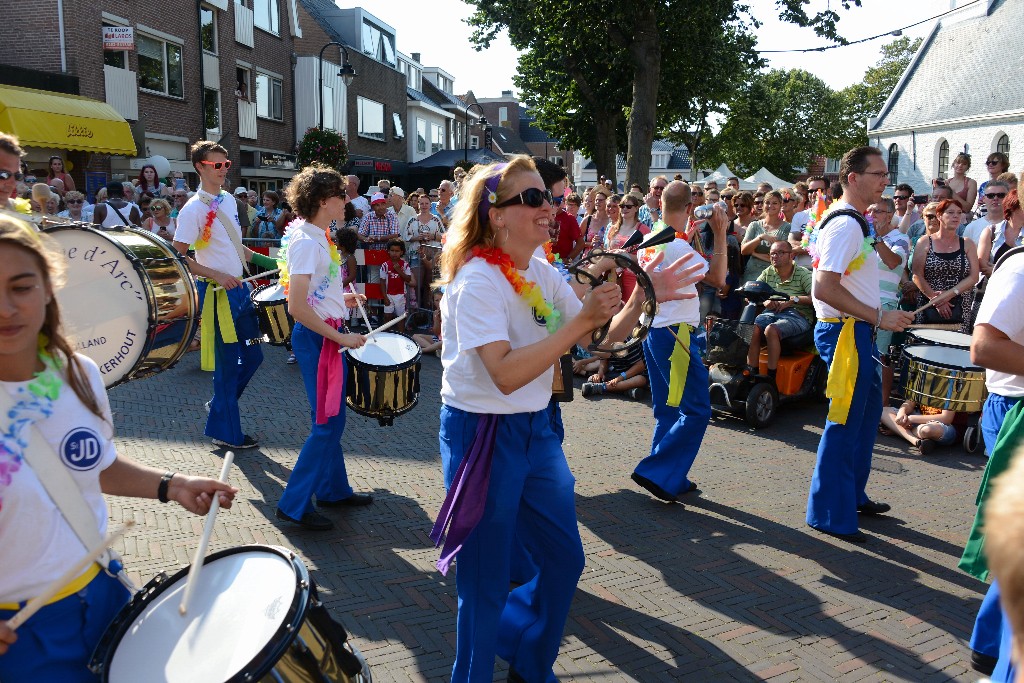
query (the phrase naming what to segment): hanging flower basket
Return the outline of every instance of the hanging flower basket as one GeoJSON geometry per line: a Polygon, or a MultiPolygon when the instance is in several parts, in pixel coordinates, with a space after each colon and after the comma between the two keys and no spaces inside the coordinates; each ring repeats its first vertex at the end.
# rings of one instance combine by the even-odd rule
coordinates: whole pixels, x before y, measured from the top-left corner
{"type": "Polygon", "coordinates": [[[297,156],[297,163],[301,169],[315,162],[321,163],[340,171],[346,165],[348,158],[347,143],[341,135],[335,131],[311,127],[305,133],[299,145],[297,156]]]}

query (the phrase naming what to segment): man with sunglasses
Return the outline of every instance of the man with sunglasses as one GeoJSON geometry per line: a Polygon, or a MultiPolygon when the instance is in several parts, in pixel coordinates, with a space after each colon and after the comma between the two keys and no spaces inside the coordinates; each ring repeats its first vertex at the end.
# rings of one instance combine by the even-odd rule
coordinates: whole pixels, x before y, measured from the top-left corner
{"type": "Polygon", "coordinates": [[[1008,183],[998,180],[991,180],[987,183],[984,191],[981,195],[986,210],[983,215],[965,226],[962,226],[962,237],[969,238],[975,245],[980,244],[981,235],[985,228],[1001,223],[1004,219],[1003,202],[1009,192],[1009,187],[1008,183]]]}
{"type": "Polygon", "coordinates": [[[901,183],[895,187],[893,198],[895,210],[892,220],[893,227],[900,227],[904,218],[909,214],[911,214],[908,219],[911,223],[920,219],[920,215],[914,216],[918,213],[916,205],[913,202],[914,193],[913,189],[909,184],[901,183]]]}
{"type": "Polygon", "coordinates": [[[209,414],[204,432],[217,446],[234,449],[249,449],[259,445],[254,437],[244,434],[240,422],[238,400],[264,358],[260,345],[245,343],[262,336],[247,284],[241,281],[248,262],[269,270],[278,267],[275,260],[252,251],[241,243],[242,230],[235,197],[222,189],[231,165],[225,148],[213,141],[199,141],[191,147],[191,161],[200,179],[200,187],[179,211],[173,245],[184,256],[197,280],[202,315],[201,338],[202,368],[213,371],[214,394],[207,406],[209,414]],[[192,244],[195,248],[195,258],[187,255],[192,244]]]}
{"type": "Polygon", "coordinates": [[[21,159],[24,155],[18,139],[12,135],[0,133],[0,200],[8,210],[31,215],[30,201],[18,199],[16,195],[18,182],[24,178],[21,168],[21,159]]]}
{"type": "Polygon", "coordinates": [[[669,183],[667,177],[663,175],[659,175],[650,181],[650,191],[645,199],[645,203],[639,210],[637,219],[641,223],[645,224],[648,228],[652,228],[656,222],[662,220],[662,194],[669,183]]]}

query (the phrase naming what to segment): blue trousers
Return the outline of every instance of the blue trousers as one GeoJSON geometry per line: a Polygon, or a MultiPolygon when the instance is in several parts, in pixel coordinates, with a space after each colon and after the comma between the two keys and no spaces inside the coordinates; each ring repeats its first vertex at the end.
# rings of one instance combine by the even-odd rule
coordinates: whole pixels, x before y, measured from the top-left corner
{"type": "Polygon", "coordinates": [[[997,663],[990,679],[993,683],[1013,683],[1017,680],[1016,669],[1021,663],[1014,664],[1011,660],[1013,640],[1013,636],[1008,619],[1004,617],[1004,622],[1005,628],[1003,628],[1000,640],[1000,645],[997,663]]]}
{"type": "MultiPolygon", "coordinates": [[[[44,607],[17,630],[18,639],[7,653],[0,656],[0,680],[13,682],[26,681],[53,683],[98,683],[99,679],[88,670],[87,665],[97,644],[114,618],[129,599],[128,591],[114,578],[101,571],[83,590],[44,607]]],[[[14,612],[0,609],[0,621],[5,621],[13,616],[14,612]]]]}
{"type": "Polygon", "coordinates": [[[311,409],[311,431],[299,454],[278,507],[289,516],[299,520],[304,514],[315,510],[312,500],[314,494],[319,501],[335,501],[350,497],[353,491],[348,481],[341,442],[346,422],[346,409],[343,398],[340,413],[321,425],[316,423],[316,404],[318,367],[323,337],[297,322],[292,332],[292,345],[299,367],[311,409]]]}
{"type": "MultiPolygon", "coordinates": [[[[529,682],[557,682],[552,670],[557,655],[565,622],[585,560],[576,520],[573,478],[546,409],[538,412],[500,415],[485,508],[482,518],[463,546],[456,560],[458,597],[457,644],[452,683],[491,683],[496,655],[502,657],[529,682]],[[528,582],[508,592],[513,537],[517,527],[525,531],[519,537],[537,566],[537,573],[528,582]]],[[[458,467],[474,440],[479,415],[443,405],[441,410],[439,442],[446,488],[451,486],[458,467]]]]}
{"type": "MultiPolygon", "coordinates": [[[[811,527],[835,533],[850,534],[858,531],[857,506],[869,501],[865,489],[870,472],[873,447],[882,410],[881,375],[877,352],[872,336],[872,326],[858,321],[855,325],[855,337],[859,360],[857,377],[847,423],[843,425],[827,420],[819,446],[807,504],[806,521],[811,527]]],[[[831,367],[842,324],[819,322],[815,326],[815,344],[822,359],[831,367]]]]}
{"type": "Polygon", "coordinates": [[[702,361],[706,340],[703,329],[698,327],[691,333],[689,350],[690,354],[685,385],[681,401],[678,407],[667,406],[671,366],[670,359],[674,348],[678,343],[672,332],[679,329],[675,324],[670,328],[652,328],[643,342],[643,349],[652,394],[653,412],[655,423],[650,454],[637,465],[635,472],[647,478],[671,494],[678,495],[689,487],[688,473],[696,457],[711,416],[708,372],[702,361]]]}
{"type": "MultiPolygon", "coordinates": [[[[262,362],[263,354],[259,344],[248,346],[243,342],[261,336],[255,309],[250,298],[250,287],[246,285],[227,291],[237,336],[238,343],[224,343],[218,326],[215,341],[216,362],[213,380],[214,392],[205,431],[206,436],[232,444],[242,444],[244,435],[241,425],[238,402],[247,385],[262,362]]],[[[204,280],[198,280],[200,310],[210,284],[204,280]]]]}
{"type": "MultiPolygon", "coordinates": [[[[998,582],[993,580],[980,607],[971,636],[970,645],[972,650],[998,658],[1003,629],[1003,615],[1000,605],[998,582]]],[[[1005,397],[994,393],[990,393],[983,408],[981,428],[986,453],[990,454],[994,448],[998,434],[1007,413],[1021,399],[1017,397],[1005,397]]]]}

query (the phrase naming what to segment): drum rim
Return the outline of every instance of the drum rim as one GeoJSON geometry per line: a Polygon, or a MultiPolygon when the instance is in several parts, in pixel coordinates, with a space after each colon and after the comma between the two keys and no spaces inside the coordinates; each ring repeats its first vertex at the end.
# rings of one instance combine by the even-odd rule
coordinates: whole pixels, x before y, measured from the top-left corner
{"type": "Polygon", "coordinates": [[[929,349],[941,348],[951,350],[955,350],[967,352],[968,361],[970,359],[969,350],[962,347],[945,346],[933,344],[915,344],[904,347],[902,351],[907,363],[911,362],[915,362],[938,366],[945,369],[969,372],[984,373],[984,369],[978,366],[972,365],[966,366],[952,365],[936,360],[928,359],[921,356],[916,356],[911,353],[911,350],[916,348],[929,349]]]}
{"type": "MultiPolygon", "coordinates": [[[[173,367],[185,355],[198,326],[199,312],[198,292],[194,285],[193,274],[184,256],[178,252],[168,241],[149,231],[131,226],[115,226],[107,228],[84,224],[61,224],[45,228],[42,232],[49,233],[68,231],[91,232],[102,236],[117,248],[131,264],[133,269],[146,286],[144,290],[148,309],[146,335],[139,358],[126,374],[105,388],[109,390],[134,379],[141,379],[173,367]],[[189,327],[191,332],[183,337],[178,349],[160,370],[152,370],[142,374],[142,367],[150,357],[156,345],[157,328],[161,325],[157,315],[156,288],[143,260],[116,240],[106,238],[106,233],[126,233],[135,234],[150,242],[166,253],[167,258],[177,261],[183,272],[182,282],[193,282],[192,295],[192,323],[189,327]]],[[[65,313],[62,321],[67,324],[67,318],[65,313]]]]}
{"type": "Polygon", "coordinates": [[[406,336],[397,333],[385,332],[381,332],[380,335],[391,335],[409,340],[416,348],[416,353],[410,360],[394,365],[378,365],[364,361],[352,355],[352,349],[347,349],[345,354],[349,362],[364,368],[375,371],[395,371],[407,369],[420,361],[422,357],[422,349],[406,336]]]}
{"type": "MultiPolygon", "coordinates": [[[[218,559],[235,554],[257,551],[274,554],[289,562],[296,574],[296,591],[282,624],[268,642],[238,673],[227,679],[226,683],[242,683],[260,679],[267,674],[286,652],[300,629],[312,604],[311,578],[305,565],[293,551],[283,547],[258,544],[247,544],[226,549],[208,555],[203,562],[204,566],[218,559]]],[[[183,578],[187,577],[190,567],[186,566],[168,577],[164,571],[145,585],[117,614],[98,643],[89,663],[89,669],[99,676],[104,683],[109,682],[109,671],[113,656],[129,628],[149,603],[183,578]],[[161,577],[167,577],[157,583],[161,577]]]]}
{"type": "Polygon", "coordinates": [[[280,302],[287,302],[287,298],[286,296],[279,299],[267,300],[263,301],[257,300],[256,295],[260,292],[274,286],[280,286],[279,282],[275,281],[270,283],[255,286],[250,292],[250,298],[254,305],[274,305],[280,302]]]}

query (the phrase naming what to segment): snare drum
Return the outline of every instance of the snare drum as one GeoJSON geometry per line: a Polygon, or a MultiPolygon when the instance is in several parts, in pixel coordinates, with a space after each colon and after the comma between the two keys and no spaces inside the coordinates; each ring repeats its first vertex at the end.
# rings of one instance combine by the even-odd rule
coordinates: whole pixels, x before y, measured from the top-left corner
{"type": "Polygon", "coordinates": [[[932,345],[952,348],[969,349],[971,344],[971,336],[963,333],[950,330],[932,329],[912,329],[909,333],[908,345],[932,345]]]}
{"type": "Polygon", "coordinates": [[[370,671],[358,649],[347,641],[347,635],[319,601],[315,584],[302,561],[286,548],[250,545],[212,553],[206,560],[190,598],[190,609],[184,617],[178,613],[188,574],[188,566],[169,578],[164,573],[151,580],[115,618],[99,643],[89,666],[91,670],[108,683],[176,683],[240,681],[371,683],[370,671]]]}
{"type": "Polygon", "coordinates": [[[376,418],[382,426],[392,426],[394,417],[406,413],[417,404],[420,387],[419,380],[421,351],[418,345],[407,337],[395,333],[381,332],[370,337],[361,349],[348,349],[348,364],[346,394],[347,405],[358,414],[376,418]]]}
{"type": "Polygon", "coordinates": [[[929,407],[960,412],[980,412],[986,398],[985,371],[971,363],[969,351],[958,348],[924,345],[915,345],[904,348],[901,378],[905,398],[929,407]]]}
{"type": "Polygon", "coordinates": [[[74,341],[74,349],[97,362],[107,388],[172,367],[186,351],[194,336],[198,322],[198,299],[195,283],[185,261],[169,243],[149,231],[126,227],[99,229],[79,224],[49,228],[46,232],[58,242],[68,260],[67,282],[57,293],[65,326],[74,341]]]}
{"type": "Polygon", "coordinates": [[[270,344],[280,346],[285,346],[289,345],[292,330],[294,326],[294,321],[287,309],[287,300],[283,285],[275,283],[257,287],[251,292],[250,296],[256,311],[261,331],[265,334],[270,344]]]}

